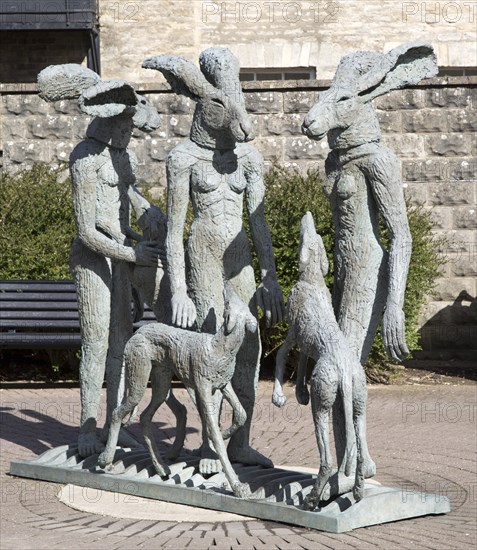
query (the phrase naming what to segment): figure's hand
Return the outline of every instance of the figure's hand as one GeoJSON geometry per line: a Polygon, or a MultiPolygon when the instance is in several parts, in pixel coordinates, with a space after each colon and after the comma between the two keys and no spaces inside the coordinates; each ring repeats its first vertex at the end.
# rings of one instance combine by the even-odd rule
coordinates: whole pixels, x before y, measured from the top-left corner
{"type": "Polygon", "coordinates": [[[265,277],[256,292],[257,305],[260,307],[265,315],[267,328],[280,322],[284,316],[284,302],[282,292],[278,283],[274,278],[265,277]]]}
{"type": "Polygon", "coordinates": [[[188,328],[192,326],[196,319],[196,309],[194,304],[185,291],[181,292],[176,292],[172,297],[171,303],[172,305],[172,324],[183,328],[188,328]]]}
{"type": "Polygon", "coordinates": [[[159,259],[159,252],[158,247],[154,244],[147,241],[143,241],[138,244],[134,249],[135,258],[134,262],[138,265],[145,266],[157,266],[159,259]]]}
{"type": "Polygon", "coordinates": [[[402,361],[409,353],[405,337],[405,316],[403,310],[396,305],[392,304],[387,306],[382,321],[382,334],[385,347],[390,358],[396,361],[402,361]]]}

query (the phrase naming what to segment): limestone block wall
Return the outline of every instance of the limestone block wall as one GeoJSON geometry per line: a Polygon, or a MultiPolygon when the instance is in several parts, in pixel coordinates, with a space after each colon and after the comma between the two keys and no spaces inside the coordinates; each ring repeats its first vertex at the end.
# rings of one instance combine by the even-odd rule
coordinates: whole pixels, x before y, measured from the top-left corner
{"type": "Polygon", "coordinates": [[[201,50],[214,45],[227,46],[237,55],[243,68],[256,68],[315,67],[317,79],[331,79],[341,56],[359,49],[386,51],[399,44],[417,39],[427,40],[435,46],[439,67],[476,67],[477,53],[475,46],[475,26],[477,22],[477,3],[461,0],[455,2],[435,1],[396,2],[392,0],[303,0],[299,1],[239,0],[119,0],[114,2],[99,0],[103,68],[104,78],[117,77],[144,83],[158,80],[152,72],[140,70],[142,61],[150,55],[164,53],[183,55],[196,62],[201,50]]]}
{"type": "MultiPolygon", "coordinates": [[[[448,260],[438,284],[436,296],[430,299],[421,319],[423,340],[428,357],[448,357],[473,358],[477,352],[477,139],[477,78],[434,79],[412,89],[394,92],[375,101],[380,119],[384,142],[392,148],[402,160],[404,189],[412,204],[422,206],[431,211],[437,234],[446,236],[449,242],[441,251],[448,260]]],[[[39,160],[55,165],[67,160],[71,150],[84,135],[88,121],[72,102],[65,101],[50,105],[38,98],[33,88],[23,85],[15,90],[11,87],[0,89],[2,96],[0,115],[1,145],[4,170],[15,170],[39,160]]],[[[244,83],[247,106],[254,122],[256,137],[255,144],[269,164],[274,161],[304,169],[318,167],[322,172],[328,149],[326,142],[313,142],[301,135],[300,126],[305,114],[328,83],[315,81],[244,83]]],[[[188,135],[195,102],[171,93],[166,86],[149,84],[137,87],[154,104],[161,116],[161,127],[152,134],[136,133],[131,144],[139,159],[138,175],[141,182],[152,187],[153,193],[161,193],[165,185],[165,160],[168,152],[188,135]]]]}

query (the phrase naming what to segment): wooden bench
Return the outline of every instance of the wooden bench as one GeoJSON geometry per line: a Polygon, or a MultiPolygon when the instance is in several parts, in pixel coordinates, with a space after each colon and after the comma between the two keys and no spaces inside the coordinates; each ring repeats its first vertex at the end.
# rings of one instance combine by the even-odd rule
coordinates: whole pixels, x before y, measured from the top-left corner
{"type": "MultiPolygon", "coordinates": [[[[74,281],[58,280],[44,281],[0,281],[0,349],[42,349],[46,350],[79,349],[81,345],[77,298],[74,281]]],[[[143,319],[135,327],[154,320],[154,316],[151,310],[146,307],[143,319]]]]}

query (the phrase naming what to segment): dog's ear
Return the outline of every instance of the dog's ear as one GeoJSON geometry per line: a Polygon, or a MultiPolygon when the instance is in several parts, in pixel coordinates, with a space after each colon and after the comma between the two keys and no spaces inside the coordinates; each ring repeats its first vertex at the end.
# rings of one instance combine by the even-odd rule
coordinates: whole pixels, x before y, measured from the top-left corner
{"type": "Polygon", "coordinates": [[[420,41],[415,41],[398,46],[380,58],[378,62],[373,65],[371,69],[360,76],[357,85],[357,93],[366,103],[390,91],[417,84],[423,79],[435,76],[438,72],[437,60],[432,46],[420,41]]]}
{"type": "Polygon", "coordinates": [[[326,252],[322,238],[318,233],[317,238],[316,244],[318,257],[319,258],[320,266],[323,277],[327,275],[329,268],[329,264],[326,252]]]}
{"type": "Polygon", "coordinates": [[[206,97],[220,95],[220,91],[209,82],[199,68],[189,61],[179,56],[160,55],[148,58],[143,62],[142,67],[145,68],[158,70],[163,74],[173,90],[177,94],[183,95],[197,101],[206,97]]]}
{"type": "Polygon", "coordinates": [[[315,228],[312,214],[308,211],[303,217],[301,221],[300,239],[299,248],[299,260],[300,270],[303,270],[308,265],[310,261],[312,248],[317,236],[315,228]]]}

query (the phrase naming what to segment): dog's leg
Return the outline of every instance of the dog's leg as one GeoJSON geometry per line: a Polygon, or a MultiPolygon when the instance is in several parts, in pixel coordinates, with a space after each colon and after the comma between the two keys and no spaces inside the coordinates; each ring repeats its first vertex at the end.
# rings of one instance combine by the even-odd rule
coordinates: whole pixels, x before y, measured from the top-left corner
{"type": "Polygon", "coordinates": [[[150,375],[151,363],[149,356],[147,339],[138,331],[129,341],[126,346],[124,355],[127,396],[123,404],[122,404],[113,411],[111,418],[111,422],[105,450],[101,454],[98,459],[98,463],[103,467],[112,462],[119,436],[122,421],[126,415],[130,414],[139,403],[144,395],[150,375]]]}
{"type": "Polygon", "coordinates": [[[320,467],[316,482],[312,490],[305,500],[304,505],[304,510],[314,510],[322,499],[322,494],[332,474],[332,460],[331,451],[329,443],[329,424],[330,412],[337,395],[338,385],[335,368],[331,365],[320,365],[317,363],[312,376],[311,383],[311,402],[315,428],[315,432],[320,455],[320,467]]]}
{"type": "Polygon", "coordinates": [[[290,349],[295,345],[296,341],[295,333],[292,327],[290,327],[285,340],[278,352],[277,355],[275,370],[275,380],[272,398],[273,404],[278,407],[282,407],[287,402],[282,388],[286,362],[290,349]]]}
{"type": "Polygon", "coordinates": [[[354,424],[356,436],[357,452],[355,483],[353,490],[353,495],[356,501],[360,501],[364,495],[364,462],[362,452],[363,438],[365,438],[363,431],[364,424],[362,415],[360,415],[355,417],[354,424]]]}
{"type": "Polygon", "coordinates": [[[209,382],[203,379],[199,379],[195,381],[197,403],[199,411],[207,430],[208,435],[211,440],[218,455],[224,472],[235,495],[240,498],[248,498],[251,494],[250,489],[248,485],[240,482],[228,458],[224,441],[219,427],[213,399],[212,386],[209,382]]]}
{"type": "Polygon", "coordinates": [[[171,388],[168,394],[166,401],[167,404],[173,413],[176,419],[176,434],[174,442],[170,450],[166,453],[166,458],[173,460],[180,454],[184,444],[186,433],[187,411],[186,407],[181,403],[178,400],[174,395],[171,388]]]}
{"type": "Polygon", "coordinates": [[[296,398],[298,403],[302,405],[308,405],[310,397],[306,379],[307,368],[308,360],[308,356],[304,349],[302,350],[299,357],[299,362],[297,374],[297,379],[295,391],[296,398]]]}
{"type": "Polygon", "coordinates": [[[170,474],[170,469],[162,458],[157,447],[152,431],[152,419],[155,413],[160,406],[165,401],[170,390],[172,375],[172,370],[158,365],[153,365],[151,376],[152,396],[151,401],[148,406],[141,415],[140,420],[146,444],[151,456],[153,464],[157,473],[162,477],[170,474]]]}
{"type": "Polygon", "coordinates": [[[224,440],[225,440],[232,436],[236,431],[238,429],[245,424],[246,420],[246,414],[245,410],[241,404],[230,382],[222,389],[222,393],[224,397],[229,403],[233,410],[233,418],[231,426],[222,432],[222,436],[224,440]]]}
{"type": "MultiPolygon", "coordinates": [[[[345,423],[346,441],[345,463],[344,472],[346,476],[354,475],[356,462],[356,440],[353,417],[353,389],[351,380],[352,372],[352,365],[345,362],[343,369],[343,378],[340,390],[343,406],[345,423]]],[[[339,463],[338,467],[341,471],[341,466],[339,463]]]]}
{"type": "Polygon", "coordinates": [[[354,427],[356,436],[357,450],[357,455],[355,485],[353,491],[354,496],[357,501],[361,500],[364,495],[364,480],[371,473],[373,476],[375,472],[375,467],[374,463],[369,456],[366,441],[366,413],[367,389],[365,375],[362,366],[356,363],[353,373],[353,405],[354,427]],[[371,470],[369,469],[371,463],[371,470]]]}

